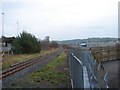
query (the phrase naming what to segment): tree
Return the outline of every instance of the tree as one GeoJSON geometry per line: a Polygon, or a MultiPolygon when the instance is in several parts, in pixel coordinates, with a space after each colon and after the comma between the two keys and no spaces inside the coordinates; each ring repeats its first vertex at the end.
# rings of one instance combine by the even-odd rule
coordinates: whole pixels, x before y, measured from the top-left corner
{"type": "Polygon", "coordinates": [[[13,41],[12,46],[12,51],[16,54],[20,54],[21,53],[25,54],[34,53],[39,53],[41,49],[40,41],[33,35],[30,34],[24,31],[19,35],[21,36],[15,37],[17,38],[13,41]]]}
{"type": "Polygon", "coordinates": [[[59,47],[58,43],[56,41],[52,41],[50,44],[51,49],[52,48],[55,48],[59,47]]]}

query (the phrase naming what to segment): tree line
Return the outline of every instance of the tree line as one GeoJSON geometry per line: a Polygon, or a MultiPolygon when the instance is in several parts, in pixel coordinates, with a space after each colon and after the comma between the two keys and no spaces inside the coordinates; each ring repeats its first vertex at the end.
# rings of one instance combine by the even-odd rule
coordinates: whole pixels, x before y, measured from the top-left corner
{"type": "Polygon", "coordinates": [[[20,34],[20,35],[15,38],[12,43],[12,49],[11,49],[14,54],[27,54],[38,53],[42,50],[46,50],[51,48],[55,48],[59,47],[59,46],[56,41],[53,41],[49,42],[42,40],[44,41],[42,41],[38,39],[33,35],[24,31],[20,34]]]}

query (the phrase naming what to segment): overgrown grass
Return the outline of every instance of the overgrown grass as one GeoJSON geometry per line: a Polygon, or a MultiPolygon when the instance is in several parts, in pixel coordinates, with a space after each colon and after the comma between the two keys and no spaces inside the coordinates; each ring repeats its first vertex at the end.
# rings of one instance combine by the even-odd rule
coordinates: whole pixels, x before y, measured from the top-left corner
{"type": "Polygon", "coordinates": [[[33,58],[47,54],[52,52],[53,51],[55,50],[54,49],[47,51],[48,50],[44,51],[39,52],[41,53],[31,54],[26,54],[12,55],[6,55],[3,57],[2,68],[3,70],[8,68],[12,65],[16,63],[17,63],[29,60],[33,58]]]}
{"type": "Polygon", "coordinates": [[[63,52],[61,55],[57,57],[53,60],[46,65],[48,66],[46,66],[42,69],[38,71],[37,72],[32,74],[32,78],[34,82],[37,82],[46,81],[56,85],[59,85],[59,83],[67,83],[69,79],[68,80],[69,76],[67,76],[64,70],[64,67],[62,67],[63,63],[64,65],[67,59],[67,57],[63,52]]]}

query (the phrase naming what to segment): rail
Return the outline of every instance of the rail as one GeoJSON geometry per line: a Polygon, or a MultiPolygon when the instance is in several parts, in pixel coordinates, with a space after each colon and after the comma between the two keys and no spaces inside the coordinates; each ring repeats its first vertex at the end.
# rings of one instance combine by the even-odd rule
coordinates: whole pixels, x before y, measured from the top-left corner
{"type": "Polygon", "coordinates": [[[44,60],[52,56],[56,56],[60,54],[61,53],[63,49],[59,49],[49,54],[47,54],[41,57],[37,57],[33,59],[20,63],[15,64],[8,69],[3,71],[4,72],[0,73],[0,80],[9,76],[21,70],[33,65],[34,64],[35,64],[44,60]]]}

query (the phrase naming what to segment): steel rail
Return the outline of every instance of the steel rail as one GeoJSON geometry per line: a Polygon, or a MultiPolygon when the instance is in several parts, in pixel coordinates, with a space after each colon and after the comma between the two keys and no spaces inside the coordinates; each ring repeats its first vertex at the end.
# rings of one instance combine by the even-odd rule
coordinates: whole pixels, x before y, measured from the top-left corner
{"type": "Polygon", "coordinates": [[[9,68],[9,69],[2,72],[2,74],[0,74],[0,80],[9,76],[12,74],[17,72],[30,66],[36,63],[44,60],[50,57],[51,56],[56,54],[57,56],[59,54],[60,50],[61,49],[57,50],[49,54],[45,54],[44,56],[40,56],[36,58],[34,58],[30,60],[18,63],[11,66],[11,68],[9,68]]]}

